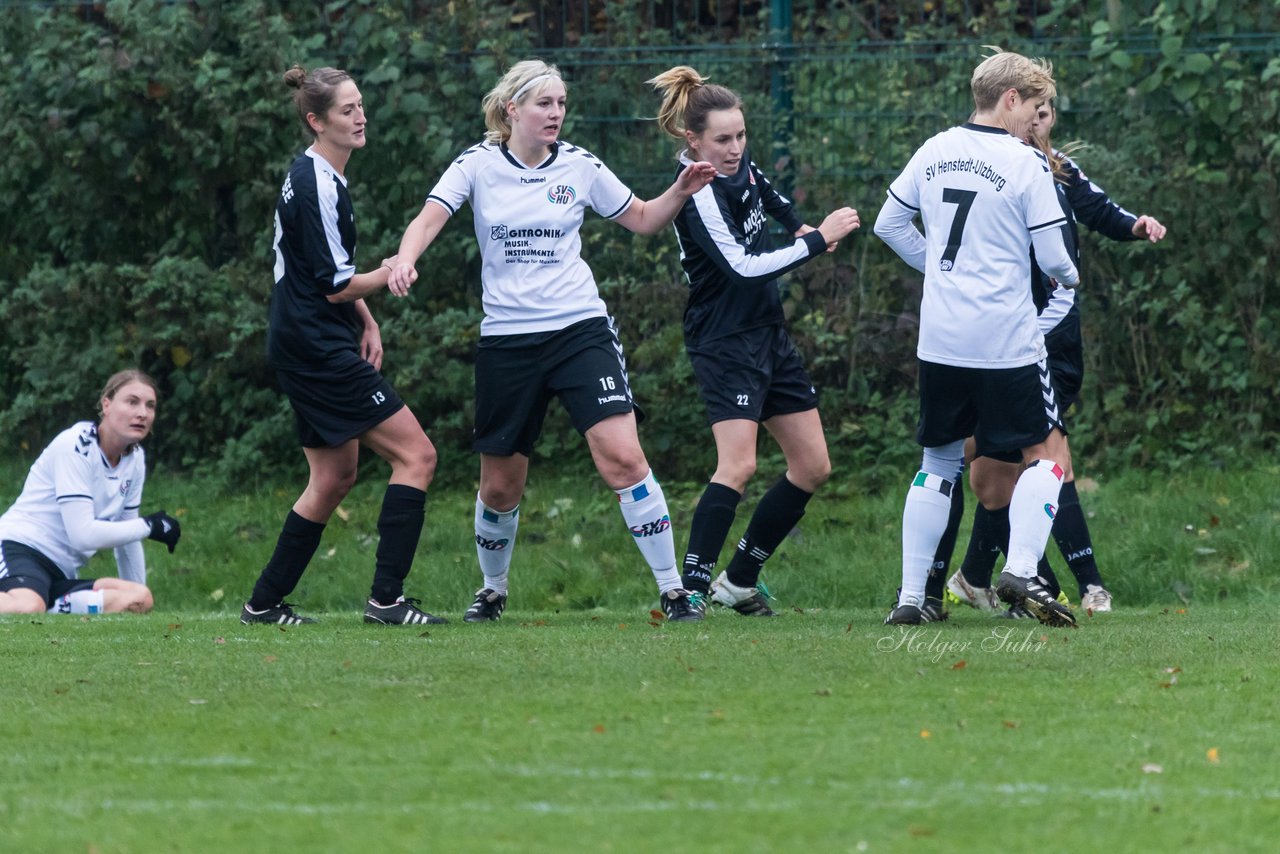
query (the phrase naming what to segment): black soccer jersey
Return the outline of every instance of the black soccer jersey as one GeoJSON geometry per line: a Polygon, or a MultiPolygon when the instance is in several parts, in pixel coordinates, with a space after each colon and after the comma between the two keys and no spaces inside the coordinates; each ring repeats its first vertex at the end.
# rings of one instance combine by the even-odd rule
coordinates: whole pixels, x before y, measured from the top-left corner
{"type": "MultiPolygon", "coordinates": [[[[781,249],[773,249],[765,214],[776,220],[791,234],[804,224],[789,200],[776,191],[745,152],[736,175],[720,175],[686,201],[674,222],[680,246],[681,262],[691,289],[683,323],[686,342],[691,346],[749,329],[782,323],[784,317],[777,285],[778,277],[826,251],[826,241],[815,231],[781,249]]],[[[679,167],[680,171],[691,162],[682,154],[679,167]]]]}
{"type": "MultiPolygon", "coordinates": [[[[1117,242],[1137,240],[1131,231],[1138,217],[1112,201],[1106,193],[1089,179],[1074,161],[1059,152],[1054,152],[1063,158],[1063,177],[1055,180],[1060,205],[1067,218],[1067,226],[1063,231],[1064,242],[1073,263],[1080,269],[1080,251],[1078,223],[1082,223],[1094,231],[1117,242]]],[[[1040,326],[1046,337],[1070,315],[1078,315],[1075,299],[1075,289],[1056,288],[1035,262],[1034,249],[1031,254],[1033,295],[1040,317],[1040,326]]],[[[1078,331],[1078,318],[1072,327],[1078,331]]]]}
{"type": "Polygon", "coordinates": [[[344,176],[311,148],[295,159],[284,182],[276,207],[274,285],[271,303],[268,337],[268,361],[279,368],[312,366],[350,353],[359,358],[358,346],[362,327],[352,302],[331,304],[325,296],[342,291],[355,274],[356,229],[353,209],[344,176]]]}

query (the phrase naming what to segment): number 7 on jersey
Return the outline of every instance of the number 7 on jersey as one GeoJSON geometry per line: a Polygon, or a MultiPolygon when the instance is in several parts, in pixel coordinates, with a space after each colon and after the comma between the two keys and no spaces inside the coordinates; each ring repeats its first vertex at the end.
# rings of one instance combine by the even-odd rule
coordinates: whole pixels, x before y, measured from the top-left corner
{"type": "Polygon", "coordinates": [[[957,211],[950,228],[947,245],[940,262],[940,269],[945,272],[952,270],[956,258],[962,242],[964,228],[969,212],[978,192],[972,191],[943,188],[942,201],[947,204],[957,204],[957,211]]]}

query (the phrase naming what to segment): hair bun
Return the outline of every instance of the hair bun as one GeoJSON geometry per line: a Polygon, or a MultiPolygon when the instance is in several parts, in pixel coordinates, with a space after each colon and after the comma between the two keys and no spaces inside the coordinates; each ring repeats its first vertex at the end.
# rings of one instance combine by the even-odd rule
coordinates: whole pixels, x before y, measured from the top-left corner
{"type": "Polygon", "coordinates": [[[306,80],[307,74],[305,70],[302,66],[295,64],[285,73],[283,78],[286,85],[292,88],[297,89],[302,87],[306,80]]]}

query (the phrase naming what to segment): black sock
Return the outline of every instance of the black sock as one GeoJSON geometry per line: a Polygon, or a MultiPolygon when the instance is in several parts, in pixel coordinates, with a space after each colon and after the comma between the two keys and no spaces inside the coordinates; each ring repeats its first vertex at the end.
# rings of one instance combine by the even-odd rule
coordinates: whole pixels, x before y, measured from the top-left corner
{"type": "Polygon", "coordinates": [[[761,499],[726,571],[729,582],[740,587],[756,587],[764,563],[804,515],[806,504],[813,495],[793,485],[784,475],[761,499]]]}
{"type": "Polygon", "coordinates": [[[1078,583],[1081,597],[1089,585],[1104,586],[1096,562],[1086,518],[1079,502],[1075,481],[1070,481],[1063,484],[1060,491],[1058,512],[1053,524],[1052,534],[1078,583]]]}
{"type": "Polygon", "coordinates": [[[325,524],[311,521],[290,510],[283,524],[273,555],[257,580],[248,604],[251,609],[259,611],[274,607],[294,590],[319,544],[325,524]]]}
{"type": "Polygon", "coordinates": [[[1056,600],[1061,591],[1061,587],[1051,566],[1046,558],[1042,557],[1037,566],[1037,573],[1042,583],[1056,600]]]}
{"type": "Polygon", "coordinates": [[[949,567],[953,554],[964,512],[964,501],[963,478],[957,478],[952,488],[950,513],[946,528],[936,550],[934,562],[926,580],[925,594],[927,599],[942,599],[946,581],[949,574],[949,567]]]}
{"type": "Polygon", "coordinates": [[[376,553],[376,567],[371,592],[372,598],[381,605],[392,605],[403,593],[403,583],[411,569],[423,526],[426,493],[422,490],[404,484],[390,484],[385,492],[378,523],[380,540],[376,553]]]}
{"type": "Polygon", "coordinates": [[[687,549],[683,561],[682,586],[687,590],[708,593],[719,556],[734,520],[741,494],[729,487],[715,482],[709,482],[693,514],[687,549]]]}
{"type": "Polygon", "coordinates": [[[1008,547],[1009,533],[1008,505],[992,511],[980,504],[975,512],[971,536],[961,568],[962,575],[972,587],[990,587],[993,569],[999,554],[1008,547]]]}

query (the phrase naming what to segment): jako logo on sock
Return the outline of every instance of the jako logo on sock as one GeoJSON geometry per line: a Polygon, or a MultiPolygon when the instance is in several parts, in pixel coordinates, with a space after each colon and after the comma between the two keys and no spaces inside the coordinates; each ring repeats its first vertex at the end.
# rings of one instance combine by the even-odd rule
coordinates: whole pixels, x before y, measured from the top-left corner
{"type": "Polygon", "coordinates": [[[494,540],[490,540],[477,535],[475,539],[478,546],[486,550],[495,551],[505,550],[510,541],[505,538],[494,540]]]}
{"type": "Polygon", "coordinates": [[[667,531],[670,527],[669,516],[665,515],[660,519],[637,526],[632,526],[630,529],[634,537],[639,538],[657,535],[667,531]]]}
{"type": "Polygon", "coordinates": [[[1046,503],[1044,506],[1044,510],[1050,519],[1054,519],[1056,514],[1056,507],[1050,503],[1046,503]]]}

